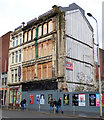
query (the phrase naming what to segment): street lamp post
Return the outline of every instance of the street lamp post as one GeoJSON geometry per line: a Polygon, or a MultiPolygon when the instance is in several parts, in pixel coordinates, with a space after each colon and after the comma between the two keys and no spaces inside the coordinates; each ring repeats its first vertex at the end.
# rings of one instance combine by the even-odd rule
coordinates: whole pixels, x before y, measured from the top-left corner
{"type": "Polygon", "coordinates": [[[97,61],[99,76],[98,74],[99,78],[99,94],[100,108],[100,117],[102,117],[102,93],[101,86],[101,82],[100,69],[100,58],[99,49],[99,45],[98,32],[98,24],[97,19],[93,17],[91,13],[87,13],[88,16],[93,18],[96,22],[96,26],[97,34],[97,43],[98,57],[98,61],[97,61]]]}

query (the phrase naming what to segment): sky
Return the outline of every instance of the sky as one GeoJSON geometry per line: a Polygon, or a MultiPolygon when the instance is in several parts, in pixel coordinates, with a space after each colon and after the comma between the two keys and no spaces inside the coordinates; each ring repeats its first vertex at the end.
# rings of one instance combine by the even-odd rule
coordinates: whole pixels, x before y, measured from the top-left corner
{"type": "Polygon", "coordinates": [[[94,31],[95,38],[96,40],[96,21],[95,23],[94,19],[88,17],[87,14],[88,13],[90,12],[97,20],[98,21],[99,41],[100,46],[102,49],[102,3],[104,0],[0,0],[0,36],[1,36],[10,31],[12,31],[16,28],[21,25],[22,22],[24,22],[26,23],[31,20],[50,10],[51,8],[52,10],[52,6],[55,5],[64,7],[68,7],[69,5],[70,4],[74,2],[75,3],[81,7],[81,8],[85,10],[85,14],[91,24],[94,29],[95,33],[94,31]]]}

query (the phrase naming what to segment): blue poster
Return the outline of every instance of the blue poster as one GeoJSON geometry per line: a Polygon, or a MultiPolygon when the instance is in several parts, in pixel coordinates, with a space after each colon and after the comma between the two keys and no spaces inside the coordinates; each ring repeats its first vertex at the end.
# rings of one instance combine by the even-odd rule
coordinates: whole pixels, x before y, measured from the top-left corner
{"type": "Polygon", "coordinates": [[[36,95],[36,104],[40,104],[40,95],[36,95]]]}

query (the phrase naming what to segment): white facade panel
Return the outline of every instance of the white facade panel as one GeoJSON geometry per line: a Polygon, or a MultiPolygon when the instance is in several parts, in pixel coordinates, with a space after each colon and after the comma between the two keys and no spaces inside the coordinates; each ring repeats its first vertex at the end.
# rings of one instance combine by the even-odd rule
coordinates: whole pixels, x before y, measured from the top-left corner
{"type": "Polygon", "coordinates": [[[80,41],[81,41],[91,46],[93,46],[92,37],[92,31],[90,30],[88,25],[86,21],[79,10],[72,10],[74,11],[70,11],[66,12],[66,18],[65,16],[66,23],[66,27],[65,25],[66,30],[66,34],[79,40],[80,41]]]}
{"type": "Polygon", "coordinates": [[[93,34],[87,23],[85,18],[83,16],[79,10],[72,10],[74,11],[70,11],[66,12],[66,17],[65,15],[66,23],[65,27],[66,39],[66,62],[70,62],[73,66],[73,70],[67,69],[66,70],[66,79],[69,92],[70,91],[77,91],[81,86],[83,89],[84,90],[88,90],[90,87],[87,85],[93,85],[94,72],[93,69],[93,41],[92,34],[93,34]]]}

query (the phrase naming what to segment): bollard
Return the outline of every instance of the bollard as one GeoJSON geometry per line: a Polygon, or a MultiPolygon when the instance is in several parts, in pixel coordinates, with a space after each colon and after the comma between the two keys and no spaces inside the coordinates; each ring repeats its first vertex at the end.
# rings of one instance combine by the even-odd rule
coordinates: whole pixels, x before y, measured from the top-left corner
{"type": "Polygon", "coordinates": [[[75,115],[75,106],[73,106],[73,115],[75,115]]]}
{"type": "Polygon", "coordinates": [[[39,105],[39,113],[40,111],[40,103],[39,105]]]}

